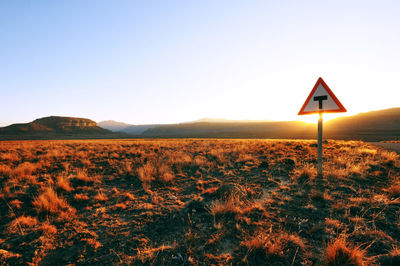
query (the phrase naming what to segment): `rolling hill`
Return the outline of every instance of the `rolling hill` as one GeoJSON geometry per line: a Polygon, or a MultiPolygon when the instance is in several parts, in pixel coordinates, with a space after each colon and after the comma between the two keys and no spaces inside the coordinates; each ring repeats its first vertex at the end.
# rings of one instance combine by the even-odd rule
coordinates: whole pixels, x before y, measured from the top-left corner
{"type": "Polygon", "coordinates": [[[203,122],[185,123],[173,125],[163,125],[149,129],[142,133],[141,136],[146,137],[174,137],[178,138],[189,137],[201,138],[205,137],[222,138],[311,138],[314,134],[314,125],[296,121],[283,122],[225,122],[221,123],[209,122],[203,122]]]}
{"type": "MultiPolygon", "coordinates": [[[[267,122],[226,122],[198,122],[156,126],[145,131],[139,136],[144,137],[176,137],[180,138],[187,137],[237,138],[287,138],[291,139],[300,138],[315,138],[317,133],[316,125],[297,121],[267,122]]],[[[353,139],[369,141],[396,140],[400,139],[400,108],[392,108],[390,109],[362,113],[352,116],[338,118],[328,121],[324,125],[324,137],[335,139],[353,139]]]]}
{"type": "Polygon", "coordinates": [[[368,141],[381,140],[400,140],[400,108],[392,108],[383,110],[367,112],[347,117],[341,117],[326,122],[325,127],[325,132],[327,137],[345,139],[359,139],[368,141]]]}

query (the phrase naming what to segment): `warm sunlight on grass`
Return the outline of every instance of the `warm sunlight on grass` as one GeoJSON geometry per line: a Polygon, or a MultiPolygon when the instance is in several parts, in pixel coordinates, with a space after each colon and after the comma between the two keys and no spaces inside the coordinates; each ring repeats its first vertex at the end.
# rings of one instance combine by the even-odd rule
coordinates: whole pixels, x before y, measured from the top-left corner
{"type": "Polygon", "coordinates": [[[399,155],[359,141],[336,141],[328,140],[324,142],[324,178],[316,176],[316,146],[314,140],[166,139],[162,140],[82,140],[60,141],[0,141],[0,209],[1,213],[0,232],[0,263],[7,265],[30,264],[34,265],[77,264],[184,265],[188,264],[227,265],[345,265],[397,265],[399,260],[400,216],[398,211],[400,204],[400,170],[399,155]]]}

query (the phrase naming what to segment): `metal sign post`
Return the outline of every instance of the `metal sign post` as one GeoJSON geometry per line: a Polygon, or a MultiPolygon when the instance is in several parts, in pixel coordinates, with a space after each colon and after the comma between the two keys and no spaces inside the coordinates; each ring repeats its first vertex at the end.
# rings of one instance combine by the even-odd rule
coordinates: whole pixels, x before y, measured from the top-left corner
{"type": "Polygon", "coordinates": [[[322,138],[323,122],[322,113],[319,113],[318,128],[318,139],[317,154],[318,164],[317,168],[317,172],[318,176],[322,177],[323,173],[322,158],[322,138]]]}
{"type": "Polygon", "coordinates": [[[322,146],[323,124],[323,113],[330,113],[345,112],[347,111],[333,93],[325,82],[320,77],[300,110],[298,114],[299,115],[313,114],[317,113],[319,114],[318,127],[318,137],[317,156],[318,162],[317,169],[317,173],[319,177],[323,177],[322,154],[322,146]]]}

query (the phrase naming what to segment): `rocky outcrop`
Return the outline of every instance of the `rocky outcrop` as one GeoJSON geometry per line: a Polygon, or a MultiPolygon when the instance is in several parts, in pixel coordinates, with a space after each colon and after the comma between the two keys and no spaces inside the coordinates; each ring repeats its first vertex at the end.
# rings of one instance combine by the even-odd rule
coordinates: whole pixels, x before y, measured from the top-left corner
{"type": "Polygon", "coordinates": [[[96,129],[100,129],[101,131],[101,128],[97,126],[97,123],[89,119],[83,118],[62,117],[56,116],[49,116],[51,117],[46,117],[34,120],[32,123],[34,124],[38,124],[55,130],[79,130],[96,129]]]}
{"type": "Polygon", "coordinates": [[[69,138],[90,138],[109,137],[113,137],[113,133],[106,129],[97,126],[97,123],[89,119],[83,118],[82,118],[51,116],[34,120],[33,122],[22,124],[14,124],[6,127],[0,128],[0,139],[46,139],[69,138]]]}

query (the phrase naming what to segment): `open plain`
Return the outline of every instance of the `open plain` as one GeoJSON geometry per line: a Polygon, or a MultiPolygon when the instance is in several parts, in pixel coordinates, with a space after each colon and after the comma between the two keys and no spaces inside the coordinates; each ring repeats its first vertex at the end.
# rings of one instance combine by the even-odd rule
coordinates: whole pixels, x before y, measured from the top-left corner
{"type": "Polygon", "coordinates": [[[37,265],[78,264],[219,265],[239,264],[248,265],[367,265],[371,264],[400,265],[400,166],[398,154],[363,142],[351,141],[324,141],[324,178],[316,177],[316,141],[294,140],[269,140],[167,139],[163,140],[79,140],[57,141],[0,141],[0,264],[26,264],[37,265]]]}

